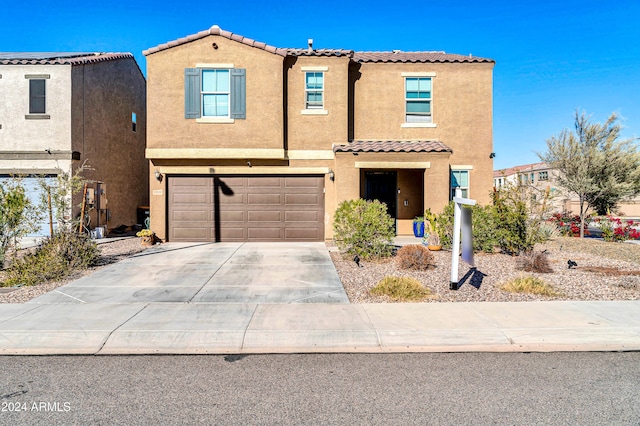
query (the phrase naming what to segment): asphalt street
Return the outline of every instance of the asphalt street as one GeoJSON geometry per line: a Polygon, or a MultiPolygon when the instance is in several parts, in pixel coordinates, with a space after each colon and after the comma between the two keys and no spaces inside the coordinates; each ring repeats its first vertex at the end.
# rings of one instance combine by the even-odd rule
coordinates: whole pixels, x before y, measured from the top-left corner
{"type": "Polygon", "coordinates": [[[640,424],[640,352],[605,353],[594,353],[337,354],[276,355],[148,356],[117,356],[1,357],[0,425],[74,424],[314,424],[349,425],[356,424],[389,425],[425,424],[534,424],[555,425],[578,424],[640,424]]]}

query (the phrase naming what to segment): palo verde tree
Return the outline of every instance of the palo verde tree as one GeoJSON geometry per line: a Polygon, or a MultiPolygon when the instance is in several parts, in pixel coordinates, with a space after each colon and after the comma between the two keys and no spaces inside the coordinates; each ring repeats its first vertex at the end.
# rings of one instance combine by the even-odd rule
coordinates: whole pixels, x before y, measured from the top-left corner
{"type": "Polygon", "coordinates": [[[605,214],[620,201],[640,193],[640,154],[633,139],[620,140],[621,126],[615,113],[611,114],[604,124],[592,123],[586,113],[575,112],[574,132],[565,129],[558,135],[547,139],[547,152],[537,154],[541,160],[559,171],[558,184],[579,198],[580,237],[584,237],[585,215],[589,209],[594,209],[600,214],[605,214]]]}

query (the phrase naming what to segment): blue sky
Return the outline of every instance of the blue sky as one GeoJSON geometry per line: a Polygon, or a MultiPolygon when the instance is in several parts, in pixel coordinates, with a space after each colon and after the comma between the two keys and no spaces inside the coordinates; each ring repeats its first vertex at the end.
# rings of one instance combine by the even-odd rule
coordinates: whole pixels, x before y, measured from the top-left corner
{"type": "Polygon", "coordinates": [[[591,0],[485,1],[432,2],[407,0],[403,2],[317,0],[311,3],[287,0],[188,3],[173,1],[54,1],[33,0],[28,2],[5,2],[0,10],[0,51],[123,51],[133,53],[144,72],[146,65],[142,50],[218,25],[222,28],[279,47],[306,47],[307,38],[313,38],[315,48],[341,48],[357,50],[435,50],[486,57],[496,60],[494,72],[494,145],[496,169],[539,161],[534,151],[544,151],[546,139],[573,125],[575,110],[586,111],[594,121],[602,122],[614,111],[621,115],[625,137],[640,137],[640,0],[595,1],[591,0]]]}

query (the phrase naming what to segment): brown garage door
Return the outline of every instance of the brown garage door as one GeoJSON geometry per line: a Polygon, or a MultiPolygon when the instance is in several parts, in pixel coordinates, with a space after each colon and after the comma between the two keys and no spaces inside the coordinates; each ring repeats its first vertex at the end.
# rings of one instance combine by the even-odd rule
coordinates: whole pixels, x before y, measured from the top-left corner
{"type": "Polygon", "coordinates": [[[169,203],[168,207],[169,221],[169,241],[219,241],[223,242],[240,241],[322,241],[324,237],[324,176],[235,176],[197,177],[169,176],[168,181],[169,203]]]}

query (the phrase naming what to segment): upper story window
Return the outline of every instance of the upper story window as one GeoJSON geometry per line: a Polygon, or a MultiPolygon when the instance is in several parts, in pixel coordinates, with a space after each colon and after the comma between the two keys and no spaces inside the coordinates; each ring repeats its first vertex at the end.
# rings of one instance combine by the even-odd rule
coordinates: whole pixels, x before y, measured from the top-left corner
{"type": "Polygon", "coordinates": [[[230,71],[227,69],[202,69],[202,117],[229,117],[230,79],[230,71]]]}
{"type": "Polygon", "coordinates": [[[48,119],[51,117],[46,114],[46,80],[50,78],[50,74],[28,74],[24,76],[29,82],[29,99],[28,114],[24,116],[27,119],[48,119]]]}
{"type": "Polygon", "coordinates": [[[324,72],[305,72],[305,109],[324,109],[324,72]]]}
{"type": "Polygon", "coordinates": [[[133,132],[137,132],[137,114],[134,112],[132,112],[131,116],[132,126],[132,130],[133,132]]]}
{"type": "Polygon", "coordinates": [[[29,79],[29,114],[45,114],[46,112],[45,103],[46,105],[46,88],[45,79],[29,79]]]}
{"type": "Polygon", "coordinates": [[[246,70],[242,68],[233,68],[232,64],[204,64],[196,68],[185,68],[185,118],[192,119],[200,119],[199,122],[220,123],[233,123],[234,119],[246,119],[246,70]]]}
{"type": "Polygon", "coordinates": [[[542,171],[538,173],[538,180],[541,181],[546,181],[549,179],[548,175],[548,171],[542,171]]]}
{"type": "Polygon", "coordinates": [[[431,107],[432,95],[432,81],[431,77],[405,77],[405,89],[406,115],[405,119],[406,123],[432,123],[432,111],[431,107]]]}

